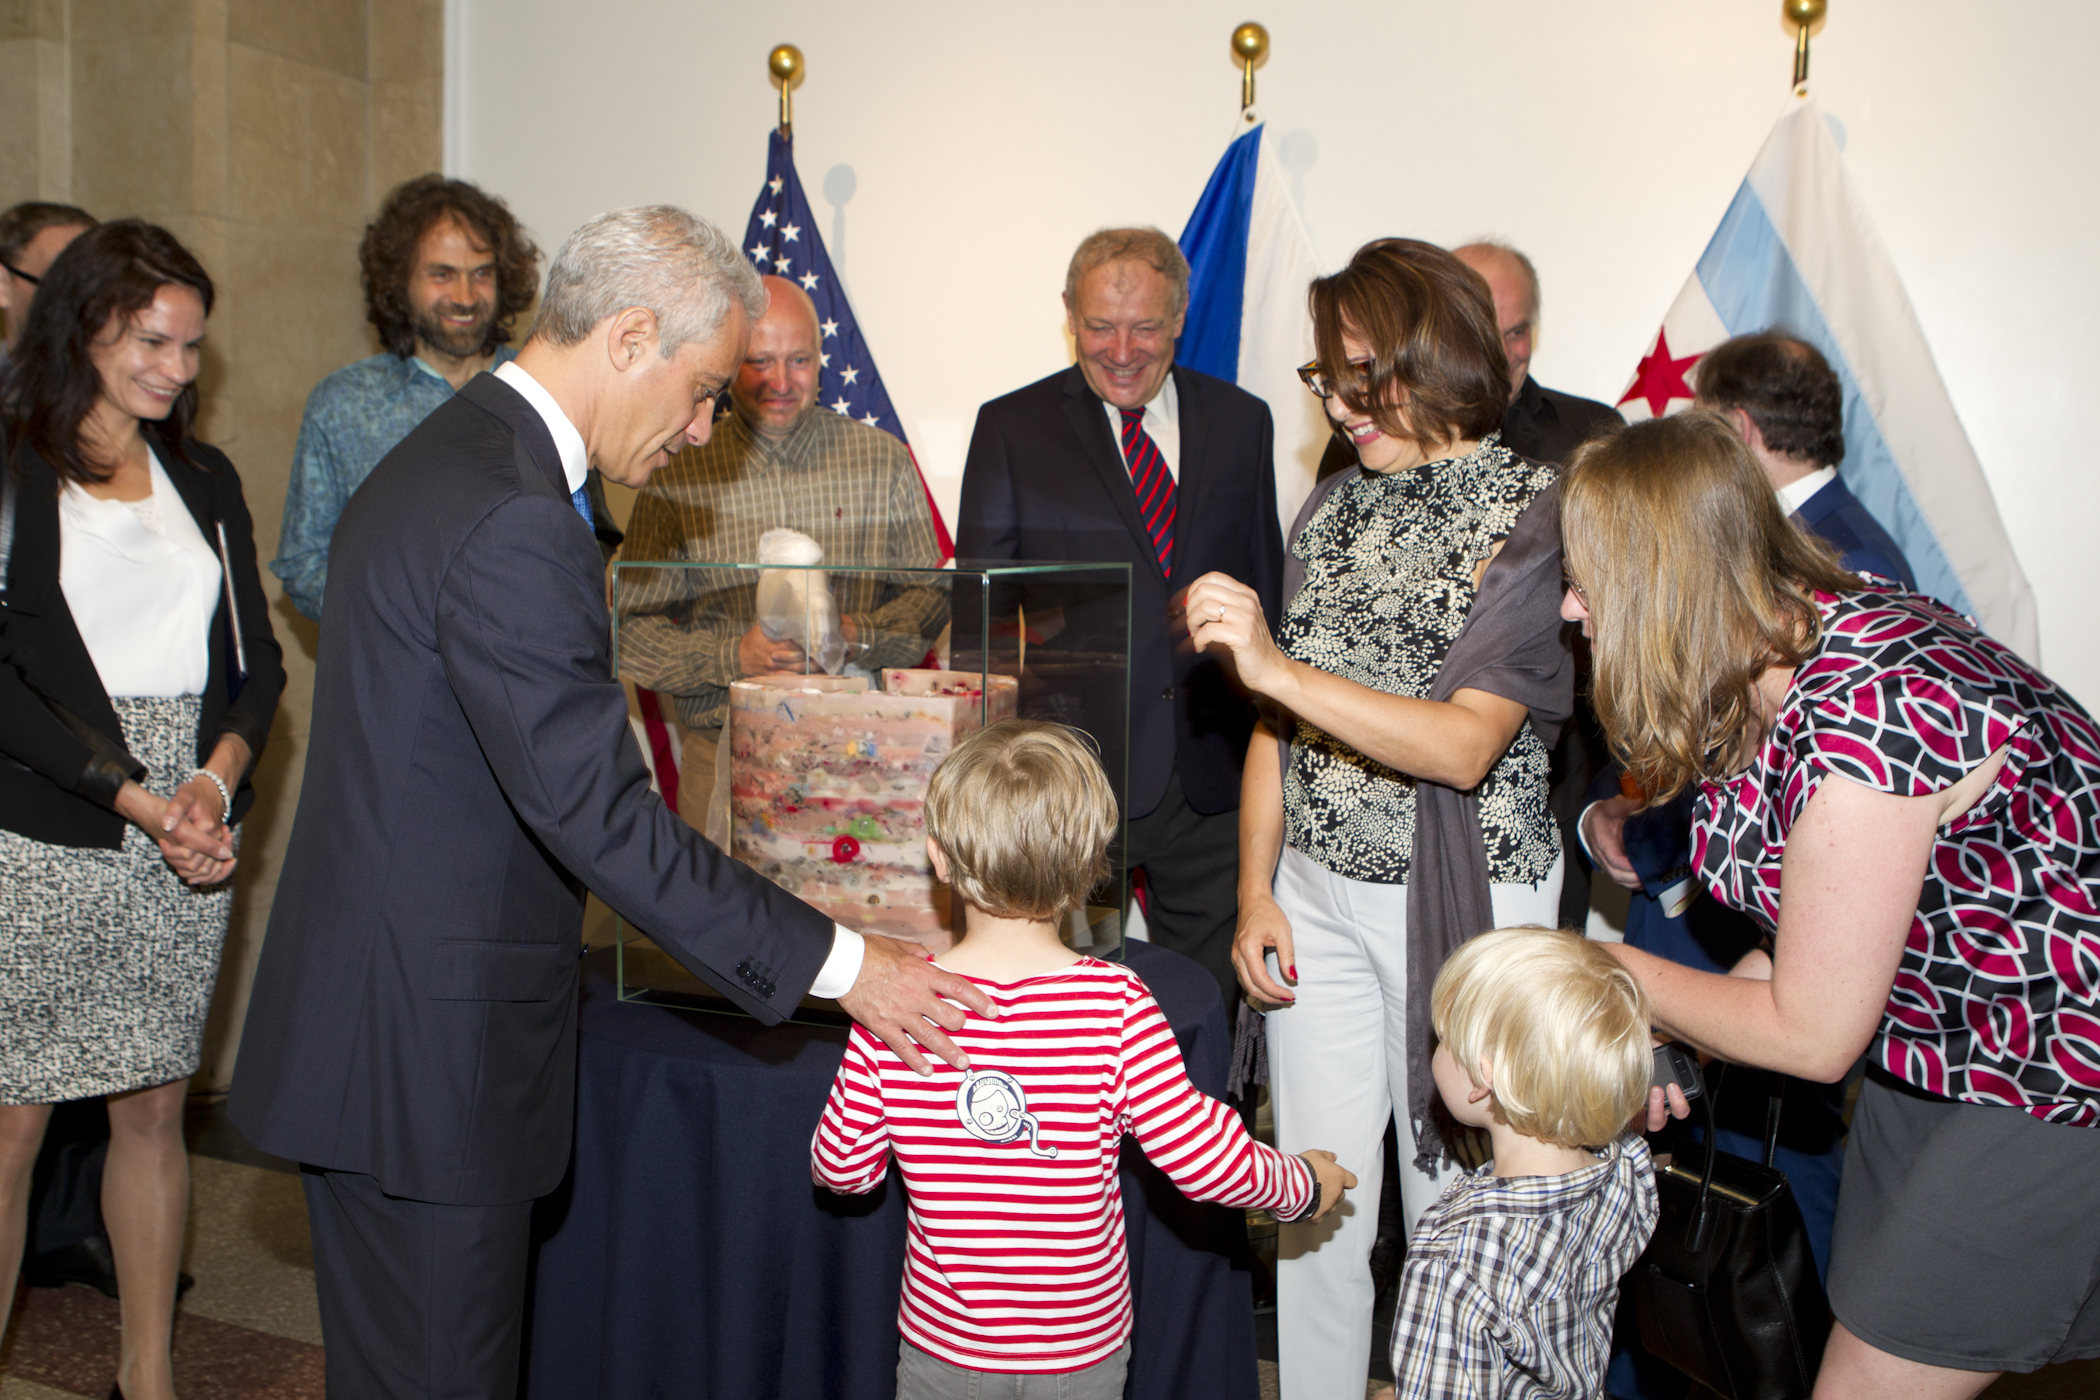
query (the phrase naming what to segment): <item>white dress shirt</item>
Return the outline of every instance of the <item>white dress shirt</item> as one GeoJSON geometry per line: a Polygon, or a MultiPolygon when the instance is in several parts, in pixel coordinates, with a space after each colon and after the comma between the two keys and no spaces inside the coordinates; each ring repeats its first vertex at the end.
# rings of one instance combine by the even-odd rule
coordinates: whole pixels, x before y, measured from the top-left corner
{"type": "MultiPolygon", "coordinates": [[[[588,474],[588,455],[584,440],[551,393],[513,360],[498,367],[493,373],[525,398],[544,421],[554,441],[571,494],[584,485],[588,474]]],[[[864,938],[858,933],[835,923],[834,944],[810,989],[810,995],[835,999],[851,989],[860,972],[865,952],[864,938]]]]}
{"type": "Polygon", "coordinates": [[[151,496],[135,502],[100,499],[67,482],[59,501],[61,588],[77,628],[107,694],[113,697],[163,697],[202,694],[209,680],[208,632],[223,579],[220,559],[148,446],[151,496]]]}
{"type": "MultiPolygon", "coordinates": [[[[1158,448],[1171,478],[1178,484],[1179,449],[1178,398],[1173,377],[1170,371],[1159,391],[1145,406],[1141,426],[1158,448]]],[[[1103,406],[1108,416],[1113,438],[1121,452],[1123,428],[1122,412],[1118,407],[1103,400],[1103,406]]],[[[1126,471],[1131,469],[1126,457],[1126,471]]]]}
{"type": "Polygon", "coordinates": [[[1837,477],[1838,469],[1834,466],[1826,466],[1783,487],[1779,487],[1776,492],[1784,514],[1791,516],[1797,513],[1816,494],[1837,477]]]}

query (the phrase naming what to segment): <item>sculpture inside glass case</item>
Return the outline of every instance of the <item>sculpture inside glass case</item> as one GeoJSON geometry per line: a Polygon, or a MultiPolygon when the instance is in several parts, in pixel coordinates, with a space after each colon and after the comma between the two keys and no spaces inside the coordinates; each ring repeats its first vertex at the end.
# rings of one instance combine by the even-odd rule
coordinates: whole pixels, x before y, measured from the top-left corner
{"type": "Polygon", "coordinates": [[[933,770],[963,736],[1017,712],[1018,688],[1015,677],[954,671],[884,669],[878,691],[865,678],[786,674],[750,677],[730,683],[731,849],[736,857],[849,928],[910,938],[939,953],[960,933],[952,923],[947,888],[934,878],[924,848],[923,798],[933,770]]]}

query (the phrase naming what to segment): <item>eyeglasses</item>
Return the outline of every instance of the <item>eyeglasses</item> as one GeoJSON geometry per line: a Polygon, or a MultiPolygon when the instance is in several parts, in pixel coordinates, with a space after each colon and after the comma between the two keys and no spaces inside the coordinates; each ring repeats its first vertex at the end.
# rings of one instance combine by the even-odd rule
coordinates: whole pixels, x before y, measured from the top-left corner
{"type": "MultiPolygon", "coordinates": [[[[1330,399],[1339,391],[1315,360],[1297,368],[1297,375],[1309,390],[1323,400],[1330,399]]],[[[1361,378],[1365,378],[1370,367],[1370,360],[1349,361],[1349,368],[1361,378]]]]}
{"type": "Polygon", "coordinates": [[[40,284],[41,278],[22,271],[11,264],[0,262],[0,268],[4,268],[6,272],[34,286],[40,284]]]}
{"type": "Polygon", "coordinates": [[[1565,591],[1573,594],[1581,605],[1587,610],[1589,606],[1585,591],[1564,568],[1563,573],[1563,582],[1565,591]]]}

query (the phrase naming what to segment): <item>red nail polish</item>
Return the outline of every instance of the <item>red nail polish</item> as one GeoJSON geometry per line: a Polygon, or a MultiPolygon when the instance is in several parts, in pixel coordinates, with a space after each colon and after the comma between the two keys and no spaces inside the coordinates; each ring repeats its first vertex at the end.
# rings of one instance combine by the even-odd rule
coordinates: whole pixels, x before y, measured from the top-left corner
{"type": "Polygon", "coordinates": [[[1298,977],[1298,973],[1294,964],[1289,967],[1289,976],[1295,981],[1298,977]]]}

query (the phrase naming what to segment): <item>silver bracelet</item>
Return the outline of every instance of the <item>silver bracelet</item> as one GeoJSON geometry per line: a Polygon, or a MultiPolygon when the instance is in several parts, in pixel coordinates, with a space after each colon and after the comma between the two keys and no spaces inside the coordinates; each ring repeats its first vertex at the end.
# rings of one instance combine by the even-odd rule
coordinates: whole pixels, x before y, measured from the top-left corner
{"type": "Polygon", "coordinates": [[[192,777],[202,776],[208,779],[218,791],[222,799],[222,824],[229,823],[231,816],[231,795],[224,781],[209,769],[199,767],[192,772],[192,777]]]}

